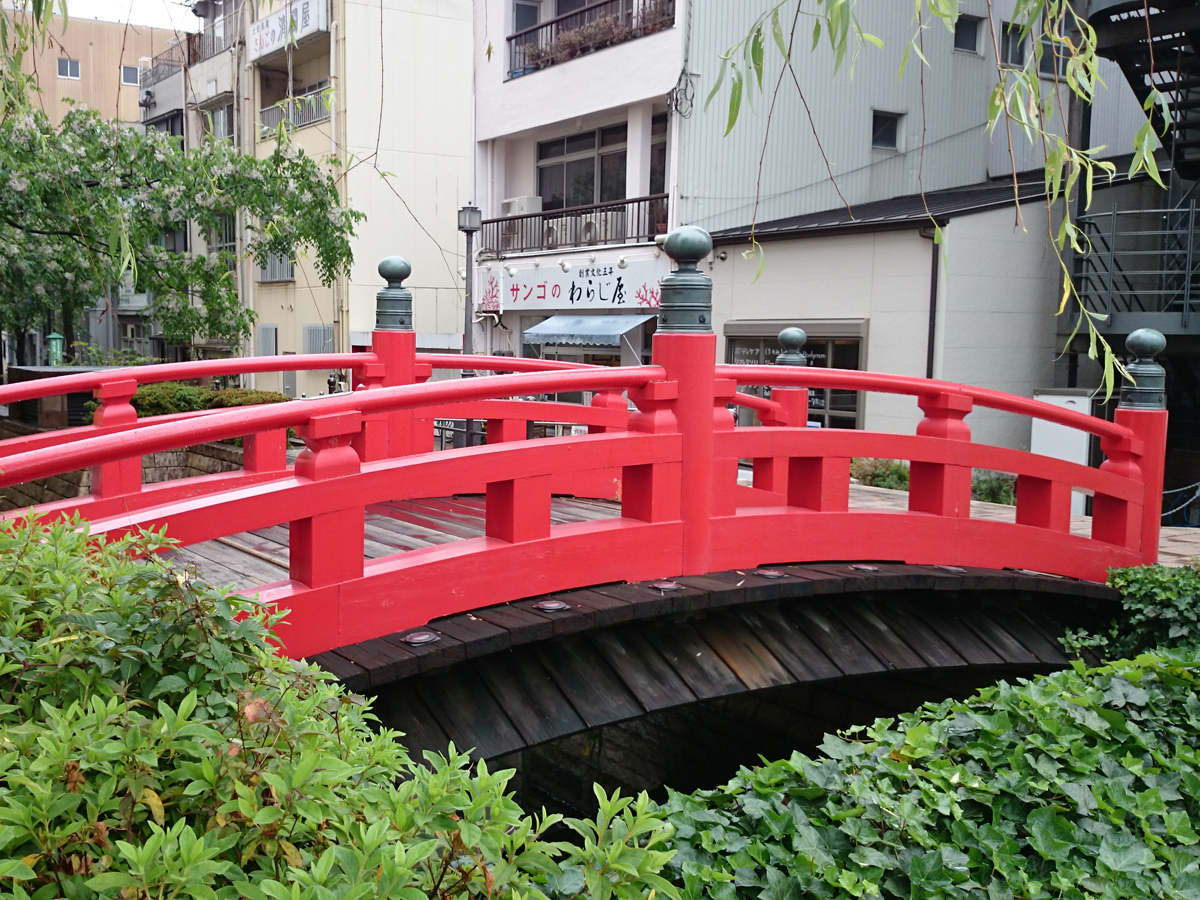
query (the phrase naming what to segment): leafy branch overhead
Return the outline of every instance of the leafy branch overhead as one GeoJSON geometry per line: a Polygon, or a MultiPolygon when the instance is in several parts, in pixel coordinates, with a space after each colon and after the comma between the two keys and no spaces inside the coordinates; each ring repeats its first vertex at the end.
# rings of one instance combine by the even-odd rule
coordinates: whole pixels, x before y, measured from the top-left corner
{"type": "MultiPolygon", "coordinates": [[[[1059,314],[1071,305],[1077,315],[1073,337],[1082,329],[1089,335],[1089,356],[1103,361],[1105,391],[1111,394],[1118,376],[1129,377],[1096,327],[1099,315],[1085,307],[1073,283],[1067,261],[1068,254],[1089,252],[1088,238],[1074,221],[1074,202],[1082,189],[1084,209],[1090,205],[1097,178],[1112,180],[1117,168],[1103,158],[1107,147],[1082,148],[1070,130],[1071,102],[1092,103],[1100,81],[1095,31],[1076,11],[1071,0],[1017,0],[1008,22],[997,20],[991,3],[987,3],[985,41],[990,39],[997,77],[986,102],[988,134],[993,135],[1001,123],[1011,167],[1019,223],[1021,219],[1014,145],[1015,134],[1040,149],[1044,162],[1044,192],[1047,208],[1046,229],[1060,264],[1062,281],[1059,314]],[[1003,64],[1000,44],[1005,27],[1011,38],[1033,48],[1020,67],[1003,64]],[[1043,66],[1045,54],[1053,56],[1053,65],[1043,66]]],[[[771,120],[786,73],[794,84],[835,188],[833,166],[821,144],[794,64],[796,31],[802,20],[811,24],[811,53],[826,44],[835,75],[849,59],[851,79],[856,58],[867,45],[883,50],[883,41],[863,29],[852,0],[780,0],[755,19],[744,36],[720,56],[718,70],[705,102],[706,110],[729,82],[724,134],[729,135],[741,117],[743,100],[753,108],[755,94],[765,94],[764,74],[774,66],[767,60],[767,32],[779,53],[779,72],[771,95],[758,177],[760,191],[771,120]]],[[[939,23],[952,32],[960,15],[958,0],[913,0],[913,34],[897,60],[898,80],[904,77],[910,57],[915,56],[923,69],[934,69],[923,49],[925,32],[939,23]]],[[[1139,127],[1134,138],[1128,177],[1143,173],[1165,188],[1154,157],[1159,137],[1149,116],[1139,127]]],[[[1166,96],[1152,89],[1144,104],[1145,112],[1159,111],[1163,123],[1171,120],[1166,96]]],[[[764,253],[754,234],[754,221],[746,258],[758,257],[761,274],[764,253]]],[[[921,159],[918,175],[924,175],[924,131],[922,127],[921,159]]],[[[921,76],[922,123],[925,104],[925,81],[921,76]]],[[[936,242],[942,239],[940,226],[933,221],[936,242]]]]}
{"type": "Polygon", "coordinates": [[[151,319],[161,325],[166,340],[179,343],[206,340],[235,344],[249,333],[253,314],[238,299],[233,260],[240,254],[264,266],[269,253],[291,259],[308,251],[324,285],[348,270],[352,257],[350,240],[361,213],[341,208],[334,181],[316,160],[284,143],[263,160],[240,154],[229,142],[216,140],[185,151],[175,137],[152,130],[145,134],[102,120],[94,110],[73,109],[56,130],[41,111],[25,107],[0,122],[0,254],[0,325],[17,334],[59,309],[66,320],[129,278],[136,290],[152,292],[151,319]],[[190,221],[203,234],[216,235],[229,216],[242,216],[249,224],[250,246],[205,254],[165,247],[164,234],[182,233],[190,221]]]}

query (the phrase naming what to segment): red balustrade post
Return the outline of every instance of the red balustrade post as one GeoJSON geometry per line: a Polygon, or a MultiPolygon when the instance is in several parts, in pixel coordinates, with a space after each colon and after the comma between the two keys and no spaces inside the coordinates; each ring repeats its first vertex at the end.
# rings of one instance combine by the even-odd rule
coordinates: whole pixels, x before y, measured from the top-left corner
{"type": "MultiPolygon", "coordinates": [[[[738,478],[738,458],[714,458],[711,480],[713,501],[710,516],[730,516],[736,513],[736,490],[738,478]]],[[[728,403],[734,399],[736,394],[736,381],[732,379],[714,379],[713,432],[732,432],[736,426],[735,414],[728,408],[728,403]]]]}
{"type": "MultiPolygon", "coordinates": [[[[808,390],[804,388],[786,387],[772,387],[770,398],[780,406],[778,413],[774,411],[760,416],[763,425],[769,427],[774,426],[807,427],[808,402],[808,390]]],[[[788,459],[767,457],[753,459],[753,487],[787,496],[787,488],[789,465],[788,459]]],[[[777,338],[783,349],[776,358],[775,364],[797,367],[807,365],[807,359],[801,350],[808,336],[801,328],[790,327],[782,330],[777,338]]]]}
{"type": "Polygon", "coordinates": [[[522,419],[487,419],[486,443],[490,445],[494,444],[525,440],[527,435],[526,420],[522,419]]]}
{"type": "Polygon", "coordinates": [[[543,475],[487,483],[486,492],[486,536],[512,543],[516,543],[548,538],[550,533],[551,517],[550,475],[543,475]]]}
{"type": "MultiPolygon", "coordinates": [[[[676,521],[680,519],[681,487],[681,462],[627,466],[623,468],[621,486],[621,517],[648,522],[676,521]]],[[[673,409],[679,396],[677,382],[651,382],[629,391],[629,397],[639,409],[630,418],[628,431],[653,434],[677,433],[678,428],[673,409]]]]}
{"type": "Polygon", "coordinates": [[[1153,329],[1138,329],[1127,337],[1126,346],[1136,360],[1126,367],[1134,382],[1122,384],[1120,401],[1115,417],[1116,423],[1130,429],[1135,437],[1126,441],[1102,440],[1101,447],[1108,458],[1100,468],[1139,482],[1144,486],[1141,506],[1098,493],[1093,499],[1093,538],[1140,551],[1144,564],[1152,564],[1158,560],[1166,438],[1168,416],[1165,399],[1165,370],[1153,360],[1165,347],[1165,338],[1153,329]]]}
{"type": "MultiPolygon", "coordinates": [[[[100,404],[93,416],[93,426],[112,426],[133,424],[137,419],[137,413],[130,402],[137,392],[138,384],[135,379],[124,379],[103,384],[95,389],[93,394],[100,404]]],[[[140,456],[94,466],[91,470],[92,476],[91,492],[93,496],[107,498],[140,492],[142,484],[142,461],[140,456]]]]}
{"type": "MultiPolygon", "coordinates": [[[[314,589],[363,576],[364,567],[364,540],[365,512],[362,505],[319,514],[290,523],[290,577],[314,589]]],[[[361,470],[359,457],[351,442],[362,430],[362,416],[357,412],[316,415],[297,430],[306,445],[296,461],[295,477],[320,482],[357,474],[361,470]]]]}
{"type": "Polygon", "coordinates": [[[695,226],[682,226],[667,236],[663,248],[679,267],[662,281],[658,328],[653,339],[653,362],[665,369],[669,379],[677,383],[678,397],[672,410],[682,437],[681,487],[682,565],[684,575],[706,574],[710,569],[711,547],[711,520],[713,513],[715,367],[716,337],[712,330],[712,279],[698,270],[697,263],[713,249],[710,235],[695,226]]]}
{"type": "MultiPolygon", "coordinates": [[[[383,259],[378,267],[379,274],[387,281],[387,286],[377,293],[376,326],[372,336],[372,350],[382,365],[377,386],[389,387],[416,383],[416,338],[412,322],[412,293],[401,284],[411,273],[411,265],[403,257],[394,256],[383,259]]],[[[387,457],[408,456],[414,452],[413,410],[398,410],[386,414],[387,430],[387,457]]],[[[365,436],[360,445],[369,453],[378,452],[378,439],[365,436]]]]}
{"type": "Polygon", "coordinates": [[[287,461],[287,430],[283,429],[246,435],[243,440],[243,471],[251,473],[266,473],[286,470],[287,461]]]}
{"type": "MultiPolygon", "coordinates": [[[[971,467],[915,461],[910,466],[909,510],[944,516],[970,517],[971,467]]],[[[917,435],[970,442],[970,427],[963,420],[973,407],[972,400],[966,396],[948,393],[918,397],[918,405],[925,413],[925,417],[917,426],[917,435]]]]}
{"type": "MultiPolygon", "coordinates": [[[[352,444],[362,462],[369,462],[388,458],[389,448],[389,414],[385,412],[363,414],[361,431],[354,439],[352,444]]],[[[370,390],[382,388],[386,366],[382,363],[369,363],[362,366],[356,374],[355,390],[370,390]]]]}
{"type": "MultiPolygon", "coordinates": [[[[595,408],[600,408],[618,411],[624,411],[628,409],[628,403],[625,397],[620,391],[610,390],[601,390],[594,395],[590,405],[595,408]]],[[[589,425],[588,434],[600,434],[623,430],[617,427],[598,425],[589,425]]]]}

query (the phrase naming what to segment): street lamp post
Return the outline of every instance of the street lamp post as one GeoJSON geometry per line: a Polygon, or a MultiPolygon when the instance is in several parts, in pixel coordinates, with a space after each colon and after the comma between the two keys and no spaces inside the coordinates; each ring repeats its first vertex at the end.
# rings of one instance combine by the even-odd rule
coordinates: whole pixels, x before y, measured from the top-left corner
{"type": "MultiPolygon", "coordinates": [[[[481,230],[482,224],[481,209],[469,203],[458,211],[458,229],[464,233],[466,242],[464,325],[462,353],[466,356],[473,354],[473,286],[474,280],[473,241],[475,233],[481,230]]],[[[464,446],[470,447],[473,443],[472,438],[473,420],[464,418],[464,446]]],[[[461,377],[470,377],[474,375],[474,371],[464,366],[461,377]]]]}

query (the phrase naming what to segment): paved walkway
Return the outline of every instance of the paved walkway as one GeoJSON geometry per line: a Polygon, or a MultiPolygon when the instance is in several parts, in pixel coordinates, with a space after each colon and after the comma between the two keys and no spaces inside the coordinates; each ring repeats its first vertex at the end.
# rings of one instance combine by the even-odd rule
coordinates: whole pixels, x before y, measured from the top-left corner
{"type": "MultiPolygon", "coordinates": [[[[1171,566],[1182,566],[1200,563],[1200,528],[1168,527],[1161,530],[1160,545],[1160,563],[1171,566]]],[[[908,492],[852,484],[850,490],[850,506],[860,508],[893,509],[902,511],[907,509],[908,492]]],[[[971,512],[973,518],[988,519],[1007,522],[1015,522],[1015,507],[1001,504],[972,501],[971,512]]],[[[1091,536],[1091,517],[1072,515],[1071,533],[1083,536],[1091,536]]]]}

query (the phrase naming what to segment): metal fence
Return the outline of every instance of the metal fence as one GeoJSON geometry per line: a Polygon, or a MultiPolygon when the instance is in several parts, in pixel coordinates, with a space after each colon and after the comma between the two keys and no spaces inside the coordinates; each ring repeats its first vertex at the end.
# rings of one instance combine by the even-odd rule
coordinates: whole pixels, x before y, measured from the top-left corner
{"type": "Polygon", "coordinates": [[[152,59],[149,66],[140,72],[140,84],[141,88],[147,88],[164,80],[182,69],[185,61],[185,52],[183,44],[176,44],[163,51],[152,59]]]}
{"type": "Polygon", "coordinates": [[[1079,217],[1078,222],[1086,237],[1089,251],[1076,257],[1076,285],[1087,310],[1109,316],[1115,313],[1178,313],[1185,327],[1190,316],[1200,312],[1196,307],[1200,302],[1200,253],[1194,252],[1197,235],[1196,200],[1173,209],[1120,210],[1115,207],[1108,213],[1091,214],[1079,217]]]}
{"type": "Polygon", "coordinates": [[[650,242],[657,235],[666,233],[668,217],[668,194],[657,194],[650,196],[483,221],[481,235],[480,253],[505,254],[573,247],[650,242]]]}
{"type": "Polygon", "coordinates": [[[675,0],[603,0],[515,33],[508,38],[509,60],[509,76],[514,77],[606,47],[670,27],[674,24],[675,0]]]}
{"type": "Polygon", "coordinates": [[[286,123],[285,127],[297,128],[330,118],[329,104],[324,96],[327,90],[323,89],[284,100],[260,111],[260,136],[264,138],[268,137],[277,130],[281,123],[286,123]]]}
{"type": "Polygon", "coordinates": [[[213,21],[204,31],[191,36],[190,45],[191,64],[197,63],[211,57],[233,45],[240,37],[242,7],[238,6],[230,13],[213,21]]]}

